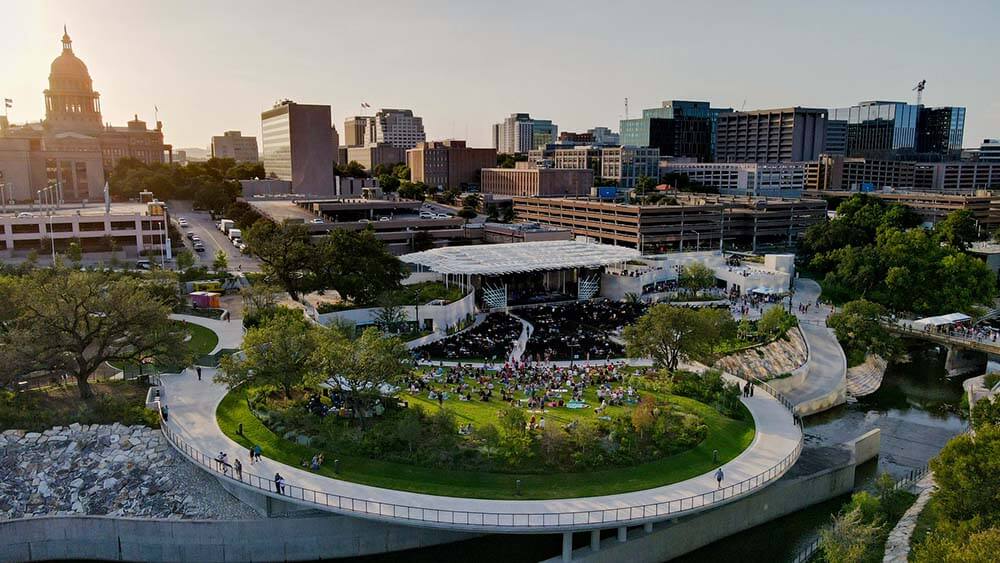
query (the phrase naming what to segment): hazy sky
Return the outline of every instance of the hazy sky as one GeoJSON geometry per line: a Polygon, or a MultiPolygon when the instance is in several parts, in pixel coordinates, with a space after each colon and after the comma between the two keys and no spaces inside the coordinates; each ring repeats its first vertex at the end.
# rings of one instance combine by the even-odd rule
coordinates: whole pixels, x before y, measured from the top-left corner
{"type": "Polygon", "coordinates": [[[279,98],[332,105],[335,124],[343,136],[343,118],[358,113],[363,100],[375,107],[409,107],[424,119],[428,139],[468,138],[473,145],[490,145],[490,125],[515,111],[553,120],[563,132],[603,125],[617,130],[626,96],[633,116],[665,99],[709,100],[716,106],[752,109],[785,106],[840,107],[866,99],[914,100],[913,84],[926,78],[925,104],[967,106],[965,146],[977,146],[984,137],[1000,137],[1000,1],[927,1],[833,2],[672,1],[390,1],[190,1],[108,0],[62,1],[0,0],[5,30],[0,36],[0,97],[13,98],[12,122],[43,118],[43,95],[52,59],[59,54],[63,23],[67,24],[76,54],[87,64],[101,99],[104,120],[123,125],[135,112],[151,123],[157,105],[167,141],[175,147],[207,147],[211,136],[233,128],[258,135],[260,112],[279,98]]]}

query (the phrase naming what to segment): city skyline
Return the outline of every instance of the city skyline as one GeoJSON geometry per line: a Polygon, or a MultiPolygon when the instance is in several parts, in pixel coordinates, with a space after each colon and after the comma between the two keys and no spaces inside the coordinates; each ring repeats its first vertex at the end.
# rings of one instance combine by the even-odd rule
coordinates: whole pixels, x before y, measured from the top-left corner
{"type": "Polygon", "coordinates": [[[1000,78],[984,71],[999,42],[988,27],[1000,10],[986,1],[970,3],[959,14],[966,17],[961,35],[938,25],[943,9],[931,3],[892,3],[871,7],[854,4],[818,19],[816,10],[773,2],[751,7],[721,3],[698,7],[632,3],[623,9],[597,4],[570,14],[543,5],[527,10],[442,2],[417,7],[397,2],[305,4],[295,14],[269,13],[260,2],[241,3],[241,18],[232,17],[233,4],[203,6],[184,3],[134,5],[110,0],[79,5],[67,2],[20,3],[8,7],[7,16],[22,24],[0,39],[3,82],[0,95],[14,100],[11,122],[37,121],[44,116],[43,91],[64,23],[69,27],[78,56],[87,63],[101,97],[104,122],[125,122],[135,114],[152,124],[155,105],[164,124],[165,141],[177,148],[207,147],[212,136],[234,128],[259,137],[259,114],[279,99],[332,106],[333,123],[340,130],[346,117],[364,113],[361,106],[409,108],[424,119],[428,139],[465,138],[471,146],[491,146],[491,125],[516,111],[551,120],[563,131],[582,131],[601,125],[616,131],[628,96],[631,118],[667,99],[707,100],[717,107],[764,109],[793,105],[834,108],[873,98],[915,103],[914,84],[926,78],[925,104],[966,106],[965,147],[1000,135],[1000,102],[991,94],[1000,88],[1000,78]],[[746,64],[727,60],[735,46],[719,40],[728,36],[746,42],[737,48],[746,64]],[[366,26],[343,23],[377,19],[383,30],[374,42],[366,26]],[[699,25],[670,27],[669,23],[687,18],[699,25]],[[775,31],[747,35],[748,28],[775,31]]]}

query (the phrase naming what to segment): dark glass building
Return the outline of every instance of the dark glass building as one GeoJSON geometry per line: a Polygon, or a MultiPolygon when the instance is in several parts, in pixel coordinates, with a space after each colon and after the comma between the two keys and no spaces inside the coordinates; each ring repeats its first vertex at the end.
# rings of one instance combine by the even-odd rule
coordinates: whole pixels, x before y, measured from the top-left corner
{"type": "Polygon", "coordinates": [[[895,101],[866,101],[850,107],[830,110],[829,119],[847,122],[846,156],[881,159],[918,158],[920,154],[929,157],[946,157],[961,150],[964,127],[965,108],[957,107],[930,108],[895,101]]]}

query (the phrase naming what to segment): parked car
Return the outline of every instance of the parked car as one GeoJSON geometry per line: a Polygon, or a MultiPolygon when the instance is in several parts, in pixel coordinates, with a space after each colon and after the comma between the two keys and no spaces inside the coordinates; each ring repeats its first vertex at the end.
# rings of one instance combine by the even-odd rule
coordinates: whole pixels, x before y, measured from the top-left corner
{"type": "Polygon", "coordinates": [[[319,218],[315,218],[310,221],[310,222],[314,224],[323,224],[325,221],[323,219],[319,218]]]}
{"type": "Polygon", "coordinates": [[[189,225],[187,220],[182,218],[178,220],[178,225],[183,228],[185,228],[189,225]]]}
{"type": "Polygon", "coordinates": [[[202,253],[206,251],[204,245],[200,245],[195,245],[194,248],[195,252],[197,252],[202,253]]]}
{"type": "Polygon", "coordinates": [[[141,260],[137,260],[136,264],[136,268],[144,270],[151,270],[153,265],[151,261],[143,259],[141,260]]]}
{"type": "Polygon", "coordinates": [[[193,240],[192,241],[197,239],[200,240],[194,232],[187,232],[185,237],[189,240],[193,240]]]}
{"type": "Polygon", "coordinates": [[[35,216],[31,213],[29,212],[20,212],[22,213],[18,213],[16,217],[19,218],[31,218],[35,216]]]}
{"type": "Polygon", "coordinates": [[[443,213],[440,213],[436,215],[437,220],[438,219],[448,219],[452,217],[451,215],[443,213]]]}
{"type": "Polygon", "coordinates": [[[383,216],[379,218],[380,223],[381,222],[385,222],[390,221],[390,217],[386,216],[383,216]]]}
{"type": "Polygon", "coordinates": [[[433,219],[435,216],[435,214],[429,211],[421,211],[418,216],[422,219],[433,219]]]}

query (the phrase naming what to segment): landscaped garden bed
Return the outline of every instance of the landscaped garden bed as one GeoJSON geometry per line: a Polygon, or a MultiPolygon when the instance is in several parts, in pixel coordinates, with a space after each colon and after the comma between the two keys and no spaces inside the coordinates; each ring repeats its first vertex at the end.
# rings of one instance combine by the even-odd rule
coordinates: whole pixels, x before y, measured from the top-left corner
{"type": "Polygon", "coordinates": [[[266,456],[298,467],[322,452],[326,460],[317,472],[345,480],[424,493],[482,498],[558,498],[599,495],[646,489],[677,482],[707,472],[737,456],[754,440],[753,420],[738,399],[739,391],[723,384],[716,372],[704,377],[679,371],[672,378],[636,376],[629,369],[598,384],[577,385],[574,390],[527,393],[513,385],[501,392],[503,374],[465,369],[458,375],[434,371],[417,373],[396,397],[384,397],[364,406],[361,418],[336,390],[320,394],[297,392],[290,399],[276,389],[263,386],[234,389],[220,404],[217,414],[221,429],[243,446],[261,445],[266,456]],[[491,399],[482,401],[488,380],[495,383],[491,399]],[[576,399],[586,407],[570,408],[576,399]]]}

